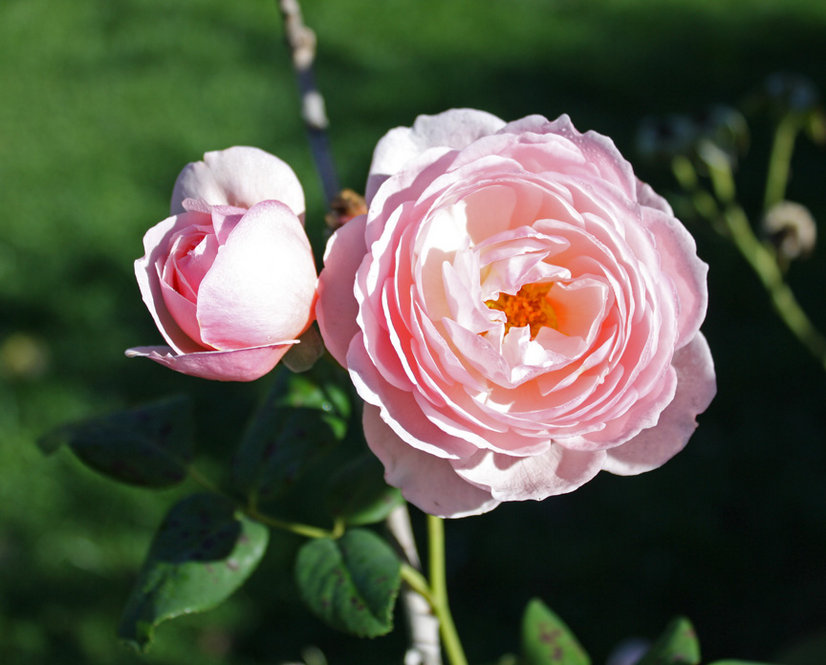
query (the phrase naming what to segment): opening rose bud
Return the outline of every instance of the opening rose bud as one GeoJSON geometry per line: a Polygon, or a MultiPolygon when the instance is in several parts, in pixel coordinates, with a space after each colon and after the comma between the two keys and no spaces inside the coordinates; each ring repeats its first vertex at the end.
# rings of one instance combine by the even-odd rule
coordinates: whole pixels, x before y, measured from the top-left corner
{"type": "Polygon", "coordinates": [[[365,404],[363,423],[368,444],[384,464],[386,480],[427,513],[452,517],[486,512],[503,501],[539,499],[577,489],[602,470],[631,475],[659,467],[684,446],[716,391],[712,358],[699,328],[706,311],[706,265],[697,257],[694,241],[663,199],[638,180],[610,139],[592,132],[580,134],[565,115],[554,121],[533,115],[509,124],[484,112],[464,109],[418,118],[412,128],[394,128],[377,143],[366,188],[368,212],[339,228],[329,241],[319,284],[318,320],[327,348],[348,371],[365,404]]]}
{"type": "Polygon", "coordinates": [[[207,154],[204,161],[186,166],[176,184],[172,207],[180,211],[151,228],[144,237],[145,255],[135,262],[136,277],[144,300],[168,346],[129,348],[126,355],[147,357],[174,370],[202,378],[230,381],[251,381],[270,371],[311,324],[317,279],[311,248],[302,224],[304,201],[300,185],[289,167],[275,157],[254,148],[235,148],[207,154]]]}

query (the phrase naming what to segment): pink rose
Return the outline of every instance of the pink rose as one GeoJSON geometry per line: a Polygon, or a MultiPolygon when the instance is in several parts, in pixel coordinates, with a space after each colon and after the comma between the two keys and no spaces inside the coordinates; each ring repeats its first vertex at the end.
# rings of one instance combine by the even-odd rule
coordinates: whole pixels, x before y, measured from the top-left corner
{"type": "Polygon", "coordinates": [[[636,474],[660,466],[684,446],[716,390],[712,358],[699,328],[707,308],[706,265],[696,257],[695,243],[664,200],[640,181],[609,139],[596,133],[579,134],[565,115],[552,122],[535,115],[510,123],[478,110],[453,110],[434,116],[419,116],[412,128],[392,129],[376,146],[367,186],[368,213],[345,224],[329,241],[319,284],[318,319],[327,348],[348,370],[365,404],[363,420],[367,443],[385,465],[385,479],[425,512],[452,517],[483,513],[503,501],[541,499],[576,489],[604,469],[617,474],[636,474]]]}
{"type": "Polygon", "coordinates": [[[203,162],[189,163],[177,178],[172,199],[171,216],[151,228],[144,237],[145,255],[134,263],[142,297],[169,346],[129,348],[126,356],[144,356],[182,373],[214,380],[251,381],[270,371],[312,322],[317,277],[310,245],[303,227],[304,205],[303,189],[290,167],[272,155],[255,148],[237,147],[205,154],[203,162]]]}

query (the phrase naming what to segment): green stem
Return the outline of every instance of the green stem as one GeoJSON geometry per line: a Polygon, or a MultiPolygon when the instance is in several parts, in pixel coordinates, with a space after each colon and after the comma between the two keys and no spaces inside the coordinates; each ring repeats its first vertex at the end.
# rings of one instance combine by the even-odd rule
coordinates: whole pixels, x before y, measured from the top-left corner
{"type": "Polygon", "coordinates": [[[799,304],[790,288],[783,278],[782,272],[773,254],[756,237],[742,208],[733,205],[726,209],[723,219],[735,245],[757,274],[771,298],[772,304],[782,320],[826,370],[826,339],[814,326],[799,304]]]}
{"type": "Polygon", "coordinates": [[[452,617],[448,601],[446,580],[444,524],[441,518],[428,515],[429,562],[430,582],[430,596],[423,594],[429,601],[434,612],[439,620],[440,632],[444,648],[451,665],[467,665],[467,660],[452,617]]]}
{"type": "Polygon", "coordinates": [[[764,205],[764,212],[784,199],[789,176],[790,166],[796,138],[800,125],[798,115],[790,113],[783,117],[777,126],[770,155],[765,192],[764,205]]]}
{"type": "MultiPolygon", "coordinates": [[[[744,211],[735,202],[735,193],[733,177],[729,166],[715,160],[706,161],[717,200],[700,187],[696,172],[688,160],[682,159],[672,163],[672,170],[683,188],[691,194],[699,212],[717,226],[721,220],[726,235],[730,237],[739,251],[754,270],[768,293],[774,308],[788,328],[826,370],[826,339],[815,327],[798,302],[793,292],[783,278],[783,272],[773,252],[757,238],[744,211]],[[720,209],[717,199],[724,204],[724,210],[720,209]]],[[[779,167],[775,166],[771,170],[776,172],[773,178],[781,179],[784,188],[786,175],[777,175],[779,167]]],[[[784,162],[782,147],[779,154],[773,161],[784,162]]]]}
{"type": "MultiPolygon", "coordinates": [[[[344,522],[336,521],[332,530],[325,529],[309,525],[281,520],[262,513],[258,510],[256,497],[251,496],[246,506],[241,509],[251,518],[263,524],[309,538],[328,538],[337,539],[345,532],[344,522]]],[[[239,503],[237,499],[221,489],[217,484],[202,474],[194,467],[190,466],[187,471],[191,479],[210,492],[226,497],[235,503],[239,503]]]]}
{"type": "Polygon", "coordinates": [[[336,521],[332,530],[329,530],[310,525],[282,520],[273,517],[260,512],[254,500],[250,499],[249,503],[245,510],[246,514],[253,519],[269,526],[309,538],[326,538],[337,539],[343,535],[345,528],[344,522],[336,521]]]}
{"type": "Polygon", "coordinates": [[[406,563],[402,563],[401,568],[401,578],[411,589],[422,596],[432,608],[434,605],[434,600],[432,592],[428,583],[424,576],[417,569],[406,563]]]}

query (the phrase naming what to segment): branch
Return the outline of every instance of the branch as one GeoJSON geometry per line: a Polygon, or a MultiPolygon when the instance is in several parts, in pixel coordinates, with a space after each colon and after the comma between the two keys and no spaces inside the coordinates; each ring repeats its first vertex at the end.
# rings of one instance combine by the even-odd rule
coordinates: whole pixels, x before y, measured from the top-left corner
{"type": "Polygon", "coordinates": [[[285,27],[285,35],[291,54],[301,99],[301,111],[317,172],[320,178],[328,209],[339,190],[338,182],[326,131],[329,124],[326,114],[324,98],[316,87],[313,67],[316,51],[316,37],[314,32],[304,24],[298,0],[278,0],[279,7],[285,27]]]}

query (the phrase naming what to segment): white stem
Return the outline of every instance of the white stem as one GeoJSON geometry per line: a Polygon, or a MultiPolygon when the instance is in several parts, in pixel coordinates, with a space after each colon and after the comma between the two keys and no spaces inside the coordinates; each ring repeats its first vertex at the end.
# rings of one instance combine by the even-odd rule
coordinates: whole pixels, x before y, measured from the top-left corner
{"type": "MultiPolygon", "coordinates": [[[[405,655],[404,665],[442,665],[438,618],[434,616],[428,603],[424,597],[408,588],[404,588],[401,597],[404,604],[411,644],[405,655]]],[[[386,522],[389,530],[396,540],[402,552],[410,565],[420,571],[421,565],[412,530],[407,505],[403,503],[395,508],[387,518],[386,522]]]]}

